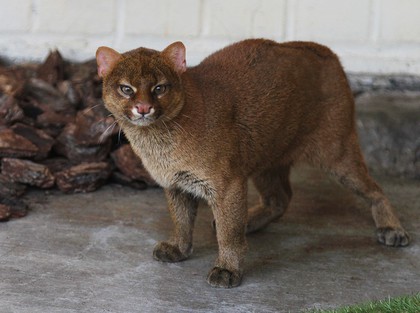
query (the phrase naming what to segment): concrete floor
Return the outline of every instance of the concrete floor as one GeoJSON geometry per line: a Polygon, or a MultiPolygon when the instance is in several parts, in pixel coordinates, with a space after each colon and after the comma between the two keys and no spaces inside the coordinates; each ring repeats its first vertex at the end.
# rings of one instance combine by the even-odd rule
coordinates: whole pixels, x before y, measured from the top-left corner
{"type": "MultiPolygon", "coordinates": [[[[15,312],[90,312],[299,312],[308,308],[328,308],[370,300],[420,292],[420,252],[418,239],[420,235],[420,181],[383,178],[378,179],[397,208],[402,221],[412,238],[412,244],[406,248],[387,248],[376,243],[372,218],[365,204],[317,171],[305,169],[293,173],[294,197],[289,211],[277,222],[257,233],[248,236],[250,250],[246,259],[244,280],[240,287],[228,290],[211,288],[204,279],[216,256],[217,244],[210,223],[212,219],[211,212],[205,204],[201,206],[196,224],[194,254],[189,260],[174,264],[159,263],[152,259],[152,250],[157,241],[166,239],[172,228],[161,189],[139,191],[110,184],[94,193],[66,195],[54,191],[48,194],[35,190],[25,197],[33,209],[27,217],[0,224],[0,313],[15,312]]],[[[251,188],[250,203],[257,201],[256,192],[251,188]]]]}

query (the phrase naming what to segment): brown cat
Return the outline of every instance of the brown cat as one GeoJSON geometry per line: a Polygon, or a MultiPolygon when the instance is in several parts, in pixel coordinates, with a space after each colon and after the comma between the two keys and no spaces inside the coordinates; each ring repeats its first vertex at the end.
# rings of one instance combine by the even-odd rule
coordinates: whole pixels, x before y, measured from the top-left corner
{"type": "Polygon", "coordinates": [[[247,248],[245,234],[263,227],[284,213],[292,196],[289,178],[291,165],[304,161],[321,168],[370,202],[379,242],[388,246],[407,246],[409,239],[382,190],[369,175],[359,147],[355,124],[354,101],[345,75],[337,57],[326,47],[310,42],[292,42],[280,44],[269,40],[256,39],[243,41],[227,47],[209,56],[196,67],[186,68],[185,47],[181,42],[175,42],[161,52],[141,48],[122,54],[106,47],[100,47],[97,52],[98,73],[103,79],[103,98],[108,109],[117,119],[133,148],[156,181],[164,188],[175,228],[170,240],[157,244],[153,253],[155,259],[166,262],[176,262],[186,259],[192,252],[193,226],[199,198],[206,200],[212,209],[215,219],[219,253],[214,266],[208,274],[207,282],[214,287],[233,287],[241,284],[242,266],[247,248]],[[247,211],[247,178],[252,179],[261,196],[261,203],[247,211]]]}

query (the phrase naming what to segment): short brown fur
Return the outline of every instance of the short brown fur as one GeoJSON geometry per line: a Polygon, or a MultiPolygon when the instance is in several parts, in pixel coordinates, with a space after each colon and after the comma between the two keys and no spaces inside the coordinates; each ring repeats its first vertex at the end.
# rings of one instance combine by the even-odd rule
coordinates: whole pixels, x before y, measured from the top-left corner
{"type": "Polygon", "coordinates": [[[292,194],[289,178],[290,167],[297,163],[306,162],[321,168],[349,188],[369,201],[379,241],[387,246],[406,246],[409,240],[384,193],[369,175],[359,147],[355,124],[354,100],[345,75],[336,55],[324,46],[309,42],[278,43],[260,38],[235,43],[211,55],[196,67],[185,68],[185,48],[181,42],[174,43],[161,52],[142,48],[121,54],[109,48],[99,48],[97,53],[98,71],[104,80],[104,100],[107,107],[117,119],[133,148],[157,182],[164,187],[175,228],[172,237],[166,242],[159,243],[154,250],[155,259],[167,262],[176,262],[186,259],[192,252],[193,226],[199,199],[206,199],[213,211],[219,247],[219,255],[207,278],[210,285],[217,287],[233,287],[241,284],[242,266],[247,248],[245,233],[260,229],[283,214],[288,207],[292,194]],[[247,211],[247,181],[250,177],[261,195],[261,203],[247,211]],[[121,94],[121,85],[127,85],[135,92],[129,96],[121,94]]]}

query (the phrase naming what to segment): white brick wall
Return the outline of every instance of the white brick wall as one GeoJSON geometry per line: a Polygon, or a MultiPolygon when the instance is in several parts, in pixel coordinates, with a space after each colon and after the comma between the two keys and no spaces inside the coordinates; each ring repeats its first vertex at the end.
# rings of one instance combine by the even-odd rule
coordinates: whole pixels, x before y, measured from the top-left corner
{"type": "Polygon", "coordinates": [[[309,40],[321,42],[333,48],[341,58],[347,71],[356,72],[391,73],[408,73],[420,75],[420,0],[145,0],[0,0],[0,55],[18,59],[33,59],[40,60],[45,57],[49,49],[57,48],[68,58],[79,60],[92,58],[98,45],[108,45],[122,51],[141,46],[161,49],[174,40],[183,40],[187,47],[189,64],[195,64],[209,53],[231,42],[250,37],[265,37],[280,41],[291,40],[309,40]]]}
{"type": "Polygon", "coordinates": [[[385,4],[381,7],[380,34],[380,40],[386,43],[405,43],[420,42],[420,1],[416,0],[382,0],[385,4]]]}
{"type": "Polygon", "coordinates": [[[139,36],[146,35],[150,35],[166,37],[169,36],[188,36],[195,37],[199,35],[200,31],[200,16],[201,6],[200,1],[192,0],[138,0],[126,0],[124,22],[126,34],[139,36]]]}
{"type": "Polygon", "coordinates": [[[368,40],[369,34],[370,6],[370,1],[362,0],[341,1],[333,0],[301,0],[296,2],[295,37],[300,40],[318,40],[328,42],[334,42],[358,44],[364,43],[368,40]]]}
{"type": "Polygon", "coordinates": [[[30,30],[31,24],[31,0],[16,0],[14,1],[0,0],[0,30],[2,33],[7,32],[12,32],[17,31],[26,32],[30,30]]]}
{"type": "Polygon", "coordinates": [[[35,20],[33,27],[34,33],[70,34],[95,35],[111,34],[114,30],[115,20],[115,0],[88,1],[84,0],[56,0],[50,1],[40,0],[38,1],[33,1],[34,12],[33,16],[35,20]]]}
{"type": "Polygon", "coordinates": [[[238,38],[257,37],[280,37],[284,30],[284,21],[286,2],[285,0],[257,0],[237,1],[215,0],[202,1],[204,5],[203,30],[203,36],[226,38],[233,40],[238,38]]]}

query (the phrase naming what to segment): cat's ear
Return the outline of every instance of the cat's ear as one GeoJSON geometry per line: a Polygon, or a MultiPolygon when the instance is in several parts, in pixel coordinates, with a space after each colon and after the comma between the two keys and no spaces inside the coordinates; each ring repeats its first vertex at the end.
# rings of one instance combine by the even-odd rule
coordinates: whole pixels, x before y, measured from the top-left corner
{"type": "Polygon", "coordinates": [[[114,50],[110,48],[106,47],[99,47],[97,50],[96,54],[96,58],[98,69],[98,73],[99,77],[104,78],[114,67],[121,57],[121,54],[114,50]]]}
{"type": "Polygon", "coordinates": [[[171,61],[174,66],[179,75],[185,72],[187,68],[186,63],[186,49],[183,43],[178,41],[173,43],[166,48],[162,51],[162,55],[166,57],[171,61]]]}

